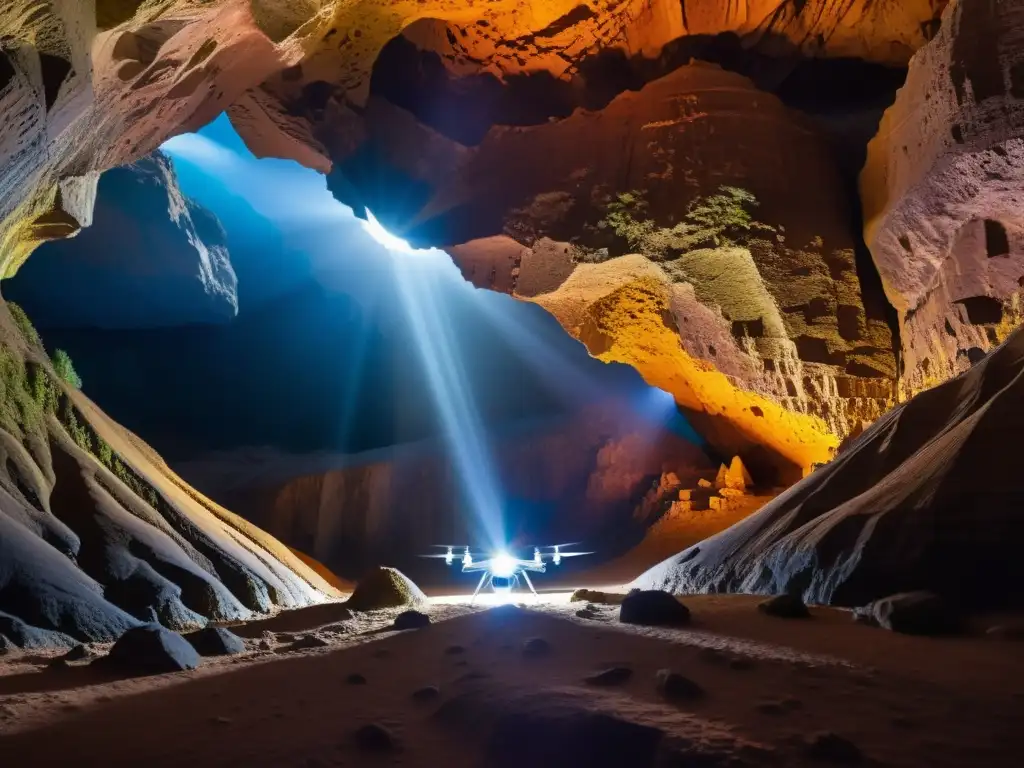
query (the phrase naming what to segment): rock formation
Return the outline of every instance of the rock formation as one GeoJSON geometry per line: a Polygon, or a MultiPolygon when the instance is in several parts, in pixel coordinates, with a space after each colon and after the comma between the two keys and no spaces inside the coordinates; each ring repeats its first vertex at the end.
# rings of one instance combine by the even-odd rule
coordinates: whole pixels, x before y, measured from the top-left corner
{"type": "Polygon", "coordinates": [[[158,152],[128,166],[106,172],[101,179],[92,225],[73,238],[47,244],[23,269],[36,274],[22,277],[4,296],[21,304],[40,326],[130,328],[223,322],[235,316],[238,310],[237,281],[230,259],[225,234],[215,215],[181,193],[170,159],[158,152]],[[58,282],[50,279],[56,273],[62,277],[58,282]]]}
{"type": "MultiPolygon", "coordinates": [[[[410,575],[425,564],[417,558],[439,541],[478,541],[479,516],[464,507],[461,473],[451,465],[439,441],[375,452],[365,456],[286,456],[274,453],[258,458],[244,451],[179,466],[182,475],[282,540],[310,554],[343,576],[358,576],[362,569],[379,563],[408,563],[410,575]]],[[[657,425],[644,422],[621,404],[590,406],[568,420],[497,435],[493,441],[494,481],[503,492],[505,522],[522,526],[505,531],[512,541],[588,539],[613,533],[640,533],[645,520],[633,520],[633,513],[646,493],[669,469],[694,484],[697,474],[712,475],[713,465],[700,448],[657,425]]],[[[492,482],[483,473],[470,481],[492,482]]],[[[432,565],[425,574],[437,574],[432,565]]]]}
{"type": "MultiPolygon", "coordinates": [[[[682,66],[694,53],[720,59],[749,50],[785,65],[787,57],[852,57],[900,65],[930,37],[944,2],[739,2],[635,0],[614,4],[557,0],[523,9],[521,2],[326,2],[317,4],[230,0],[196,6],[181,0],[153,9],[132,4],[55,4],[38,14],[22,13],[27,0],[7,0],[4,105],[24,129],[1,144],[0,237],[9,271],[41,240],[70,234],[89,221],[97,171],[144,156],[171,134],[196,128],[225,109],[256,154],[288,157],[330,174],[337,196],[360,210],[379,205],[374,190],[404,184],[405,209],[386,211],[390,222],[453,246],[482,235],[511,234],[550,275],[541,285],[553,292],[553,274],[568,276],[563,252],[536,250],[541,234],[591,247],[590,238],[570,225],[597,225],[601,207],[626,192],[651,190],[651,221],[661,228],[676,225],[689,204],[728,183],[743,185],[761,199],[765,220],[787,243],[717,255],[763,285],[751,307],[731,307],[699,264],[679,265],[662,300],[685,305],[684,284],[694,286],[703,336],[725,336],[713,355],[682,334],[687,348],[644,374],[672,390],[680,404],[706,420],[709,437],[724,453],[741,453],[787,480],[826,458],[855,422],[873,419],[891,400],[893,369],[886,326],[868,314],[854,268],[845,202],[823,148],[810,129],[747,83],[725,73],[682,66]],[[446,93],[465,87],[484,108],[470,119],[439,123],[446,93]],[[428,60],[447,89],[435,101],[414,79],[405,91],[394,87],[428,60]],[[545,161],[567,156],[548,171],[534,159],[513,172],[500,161],[534,146],[546,146],[545,161]],[[508,187],[478,222],[466,196],[488,197],[508,187]],[[633,146],[637,168],[624,168],[616,141],[633,146]],[[452,126],[473,123],[474,137],[454,136],[452,126]],[[544,221],[547,210],[573,214],[561,222],[544,221]],[[728,117],[730,110],[759,117],[756,124],[728,117]],[[527,126],[524,134],[490,127],[501,123],[527,126]],[[603,109],[607,111],[568,117],[576,107],[603,109]],[[654,81],[641,95],[612,97],[654,81]],[[716,380],[694,384],[694,367],[716,380]],[[694,153],[706,154],[717,170],[694,161],[694,153]],[[591,165],[598,173],[576,179],[571,174],[591,165]],[[568,193],[584,210],[564,211],[568,193]],[[575,141],[582,131],[594,131],[594,141],[575,141]],[[636,120],[623,120],[625,110],[637,110],[636,120]],[[778,437],[793,429],[795,442],[778,437]]],[[[477,281],[532,298],[503,266],[472,263],[477,281]]],[[[641,362],[631,340],[624,337],[607,358],[641,362]]]]}
{"type": "Polygon", "coordinates": [[[737,591],[768,594],[799,593],[809,602],[859,606],[900,591],[929,590],[970,611],[998,605],[998,600],[1020,605],[1020,591],[1009,587],[1024,578],[1024,565],[1017,555],[1022,529],[1019,507],[1023,494],[1016,469],[1017,457],[1013,449],[993,449],[1024,427],[1024,330],[1018,330],[1001,346],[967,372],[912,399],[883,416],[830,465],[821,468],[739,524],[663,562],[640,577],[635,586],[683,592],[737,591]]]}
{"type": "Polygon", "coordinates": [[[59,379],[22,314],[17,322],[5,308],[0,313],[0,367],[3,388],[0,433],[4,464],[0,477],[0,618],[52,633],[50,644],[63,644],[64,636],[79,641],[108,641],[145,622],[158,622],[171,629],[202,628],[210,620],[241,620],[278,607],[296,607],[320,602],[339,593],[272,537],[190,489],[142,441],[108,419],[88,399],[59,379]]]}
{"type": "Polygon", "coordinates": [[[1024,199],[1024,49],[1019,45],[1024,24],[1024,7],[1020,3],[956,0],[946,9],[940,34],[914,57],[905,87],[885,116],[872,144],[861,181],[866,220],[865,235],[891,302],[899,311],[903,357],[901,383],[904,395],[913,395],[969,368],[1022,322],[1021,291],[1024,280],[1024,234],[1019,215],[1024,199]]]}
{"type": "MultiPolygon", "coordinates": [[[[962,602],[994,580],[1017,583],[1012,453],[987,450],[1014,429],[1023,337],[1010,334],[1020,320],[1020,198],[1022,70],[1019,32],[1024,14],[1017,0],[863,0],[665,1],[379,0],[229,0],[167,3],[0,0],[0,108],[8,119],[0,129],[0,255],[7,275],[42,241],[66,237],[91,222],[98,172],[148,155],[168,136],[200,126],[225,110],[255,153],[294,159],[327,174],[337,197],[423,243],[443,244],[474,283],[539,303],[602,360],[627,362],[669,393],[722,455],[739,455],[757,478],[789,480],[828,460],[841,440],[877,418],[839,457],[749,520],[650,572],[642,584],[701,589],[800,590],[808,600],[854,604],[902,590],[927,588],[962,602]],[[783,71],[801,56],[853,57],[888,64],[910,64],[910,77],[872,145],[861,182],[868,244],[899,320],[903,366],[897,372],[889,329],[859,275],[850,223],[856,216],[819,130],[734,72],[688,62],[695,53],[716,61],[745,49],[773,59],[783,71]],[[883,416],[897,393],[912,394],[961,374],[883,416]]],[[[20,490],[16,529],[0,538],[4,563],[50,546],[56,593],[77,596],[74,622],[34,616],[31,623],[78,637],[107,636],[145,617],[188,626],[208,615],[313,599],[287,553],[252,561],[249,534],[222,537],[257,579],[203,587],[199,602],[168,577],[231,580],[203,548],[148,561],[129,549],[112,570],[90,554],[110,529],[70,534],[20,490]],[[105,595],[126,611],[108,609],[95,583],[114,584],[105,595]],[[66,555],[82,550],[77,563],[96,580],[85,582],[66,555]]],[[[80,510],[83,499],[111,508],[94,477],[111,459],[90,459],[77,443],[68,403],[105,430],[102,446],[134,446],[74,392],[63,392],[64,420],[47,415],[43,431],[14,440],[35,447],[32,494],[64,510],[80,510]]],[[[163,489],[167,476],[154,457],[131,455],[148,481],[163,489]]],[[[207,508],[169,480],[172,500],[206,521],[207,508]]],[[[0,589],[7,601],[25,585],[0,589]]]]}
{"type": "MultiPolygon", "coordinates": [[[[630,363],[652,384],[671,393],[720,452],[743,455],[766,473],[792,481],[815,462],[824,461],[856,421],[874,419],[890,404],[895,373],[889,330],[881,318],[868,316],[855,266],[847,203],[829,151],[812,126],[740,77],[715,67],[691,65],[616,99],[600,112],[582,112],[544,126],[492,130],[478,147],[440,154],[417,181],[434,191],[415,220],[423,238],[453,244],[452,255],[470,281],[540,303],[600,359],[630,363]],[[799,183],[789,174],[794,167],[802,169],[799,183]]],[[[379,141],[368,154],[402,158],[395,146],[379,141]]],[[[404,132],[373,134],[401,137],[406,151],[415,146],[404,132]]],[[[422,143],[426,155],[441,139],[435,136],[422,143]]],[[[397,116],[384,109],[382,125],[397,116]]]]}

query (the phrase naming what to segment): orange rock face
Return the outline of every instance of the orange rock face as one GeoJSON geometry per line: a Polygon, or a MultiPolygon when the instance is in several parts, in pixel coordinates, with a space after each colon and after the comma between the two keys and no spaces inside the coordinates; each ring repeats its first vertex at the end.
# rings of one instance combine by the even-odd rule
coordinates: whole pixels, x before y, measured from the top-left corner
{"type": "Polygon", "coordinates": [[[856,422],[875,419],[891,402],[895,369],[888,326],[877,316],[868,316],[855,267],[847,204],[828,151],[811,126],[739,76],[712,66],[686,66],[638,92],[621,95],[600,112],[582,112],[546,126],[493,129],[478,147],[455,155],[451,170],[432,167],[419,180],[436,191],[416,218],[423,231],[458,242],[478,237],[450,251],[470,281],[542,304],[600,359],[633,364],[652,385],[668,390],[720,452],[742,455],[776,479],[798,480],[802,470],[827,458],[856,422]],[[724,186],[743,189],[762,202],[751,210],[763,229],[743,242],[709,241],[680,253],[656,253],[658,239],[685,220],[688,210],[724,186]],[[654,234],[624,244],[609,236],[609,212],[621,193],[642,194],[645,208],[635,216],[649,221],[654,234]],[[602,248],[635,248],[648,252],[617,259],[602,248]]]}
{"type": "Polygon", "coordinates": [[[903,353],[902,390],[909,396],[967,370],[1022,321],[1021,288],[1024,283],[1024,231],[1020,218],[1024,172],[1024,53],[1019,42],[1024,31],[1024,4],[1012,0],[996,3],[961,0],[949,4],[939,36],[913,58],[907,83],[883,119],[861,179],[866,218],[866,238],[892,304],[899,310],[903,353]]]}

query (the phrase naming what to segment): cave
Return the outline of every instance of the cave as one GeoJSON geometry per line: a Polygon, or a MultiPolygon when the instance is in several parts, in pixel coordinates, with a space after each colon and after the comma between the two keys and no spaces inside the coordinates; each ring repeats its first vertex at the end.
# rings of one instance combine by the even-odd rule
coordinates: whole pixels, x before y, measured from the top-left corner
{"type": "Polygon", "coordinates": [[[940,766],[1020,764],[1022,579],[1020,485],[1012,439],[1024,426],[1023,254],[1014,248],[1024,162],[1019,73],[1024,64],[1024,3],[977,0],[719,3],[708,0],[381,3],[374,0],[16,3],[0,10],[0,453],[0,750],[16,763],[193,763],[609,766],[867,764],[940,766]]]}

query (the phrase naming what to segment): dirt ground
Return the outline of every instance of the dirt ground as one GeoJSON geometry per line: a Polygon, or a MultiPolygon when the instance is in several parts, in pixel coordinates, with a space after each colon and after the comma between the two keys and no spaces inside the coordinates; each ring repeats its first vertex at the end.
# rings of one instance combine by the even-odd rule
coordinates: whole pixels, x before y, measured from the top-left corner
{"type": "Polygon", "coordinates": [[[47,669],[48,655],[8,655],[0,663],[0,754],[7,765],[426,766],[541,766],[826,765],[859,757],[862,764],[896,766],[1024,766],[1024,743],[1018,735],[1024,712],[1024,644],[983,637],[940,639],[903,636],[852,623],[847,612],[815,608],[809,620],[783,620],[758,613],[755,598],[722,595],[684,598],[694,617],[687,629],[641,629],[619,624],[615,606],[595,606],[578,618],[582,606],[561,594],[515,607],[468,606],[454,598],[428,606],[434,625],[398,634],[387,630],[395,611],[362,614],[324,625],[335,617],[321,607],[287,614],[287,633],[267,629],[246,641],[251,651],[228,659],[206,660],[197,671],[137,679],[110,679],[85,664],[62,670],[47,669]],[[659,694],[654,680],[660,669],[674,670],[697,684],[704,694],[679,700],[659,694]],[[302,624],[329,643],[325,648],[287,652],[287,642],[303,634],[302,624]],[[594,672],[615,667],[631,670],[610,686],[585,683],[594,672]],[[533,654],[523,650],[529,638],[542,638],[547,647],[533,654]],[[374,730],[361,742],[356,731],[370,723],[383,727],[385,736],[374,730]],[[366,678],[363,685],[348,682],[354,672],[366,678]]]}

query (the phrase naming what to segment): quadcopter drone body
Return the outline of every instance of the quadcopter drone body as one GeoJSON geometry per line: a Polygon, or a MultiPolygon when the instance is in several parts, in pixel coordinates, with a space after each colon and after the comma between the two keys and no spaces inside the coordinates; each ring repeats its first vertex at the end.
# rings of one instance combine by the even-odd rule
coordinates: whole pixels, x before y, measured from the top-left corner
{"type": "Polygon", "coordinates": [[[563,558],[591,554],[587,552],[562,552],[561,548],[572,544],[562,544],[549,547],[534,547],[532,559],[519,559],[504,551],[500,551],[488,557],[474,557],[468,546],[464,547],[445,545],[446,553],[442,555],[428,555],[428,557],[443,558],[448,566],[460,561],[462,573],[481,573],[481,577],[473,594],[471,603],[485,586],[489,586],[493,592],[500,594],[508,594],[520,585],[521,576],[534,596],[538,596],[528,573],[545,573],[549,564],[556,566],[560,565],[563,558]],[[461,557],[455,553],[455,549],[463,549],[461,557]]]}

